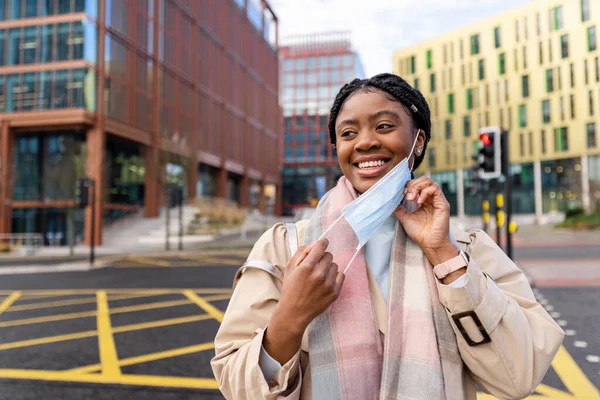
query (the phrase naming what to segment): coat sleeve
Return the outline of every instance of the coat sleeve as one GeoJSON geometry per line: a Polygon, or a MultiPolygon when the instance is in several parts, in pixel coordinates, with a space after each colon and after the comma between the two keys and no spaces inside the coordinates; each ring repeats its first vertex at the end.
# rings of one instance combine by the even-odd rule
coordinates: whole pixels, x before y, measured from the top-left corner
{"type": "MultiPolygon", "coordinates": [[[[537,301],[524,274],[484,231],[474,230],[469,234],[463,233],[463,238],[457,237],[460,246],[470,254],[471,260],[467,268],[465,287],[451,287],[438,282],[440,301],[446,308],[453,328],[456,333],[460,354],[476,383],[487,392],[501,399],[521,399],[531,395],[546,373],[564,338],[564,332],[537,301]],[[489,343],[473,346],[469,345],[452,316],[472,310],[491,339],[489,343]]],[[[480,342],[484,337],[471,316],[465,316],[459,320],[469,338],[474,342],[480,342]]]]}
{"type": "MultiPolygon", "coordinates": [[[[259,360],[264,334],[270,321],[271,316],[280,296],[281,282],[275,277],[261,269],[247,268],[238,279],[231,299],[215,339],[215,356],[211,361],[211,366],[222,393],[228,400],[261,399],[295,399],[299,396],[302,377],[300,369],[300,351],[287,363],[279,371],[268,383],[259,364],[259,360]]],[[[265,262],[282,272],[286,266],[281,264],[289,259],[285,225],[277,224],[258,239],[247,260],[265,262]]]]}

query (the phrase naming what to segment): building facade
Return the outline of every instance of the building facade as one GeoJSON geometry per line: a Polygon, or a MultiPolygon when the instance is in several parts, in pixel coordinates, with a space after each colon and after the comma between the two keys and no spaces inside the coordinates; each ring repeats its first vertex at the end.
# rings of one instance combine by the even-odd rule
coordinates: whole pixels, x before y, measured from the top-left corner
{"type": "Polygon", "coordinates": [[[247,207],[265,208],[269,201],[264,193],[280,193],[280,157],[261,157],[262,148],[280,148],[281,111],[278,102],[278,67],[277,19],[265,0],[0,0],[0,233],[43,233],[47,243],[66,244],[66,212],[73,209],[75,181],[86,176],[96,181],[95,209],[75,210],[75,235],[90,241],[92,211],[96,221],[95,237],[100,244],[103,225],[130,213],[143,209],[146,217],[156,217],[165,201],[165,189],[174,178],[183,186],[189,200],[203,196],[227,198],[247,207]]]}
{"type": "Polygon", "coordinates": [[[425,42],[394,52],[394,71],[420,90],[429,102],[432,113],[432,139],[426,160],[421,168],[442,185],[451,204],[454,216],[475,215],[481,212],[481,197],[473,192],[471,166],[480,127],[497,126],[510,132],[510,178],[513,184],[513,211],[534,216],[541,223],[550,215],[581,207],[590,213],[600,205],[600,150],[597,133],[600,128],[600,65],[597,32],[600,25],[600,4],[594,0],[556,1],[535,0],[522,6],[425,42]]]}
{"type": "Polygon", "coordinates": [[[337,160],[337,155],[330,143],[328,129],[328,114],[334,99],[340,88],[346,83],[357,77],[363,78],[365,74],[358,54],[352,50],[350,32],[332,32],[289,37],[284,39],[280,50],[282,59],[280,95],[284,116],[284,143],[282,176],[283,194],[283,214],[291,214],[298,208],[314,205],[323,194],[333,186],[341,175],[337,160]]]}

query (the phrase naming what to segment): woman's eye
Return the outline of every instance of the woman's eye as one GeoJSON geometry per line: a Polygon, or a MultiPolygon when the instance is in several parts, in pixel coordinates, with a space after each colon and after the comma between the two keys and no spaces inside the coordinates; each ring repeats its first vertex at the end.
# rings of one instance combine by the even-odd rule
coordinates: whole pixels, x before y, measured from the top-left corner
{"type": "Polygon", "coordinates": [[[356,134],[355,132],[351,131],[344,131],[343,133],[342,131],[341,137],[348,137],[356,134]]]}
{"type": "Polygon", "coordinates": [[[388,129],[393,128],[393,125],[385,123],[382,123],[377,125],[377,129],[388,129]]]}

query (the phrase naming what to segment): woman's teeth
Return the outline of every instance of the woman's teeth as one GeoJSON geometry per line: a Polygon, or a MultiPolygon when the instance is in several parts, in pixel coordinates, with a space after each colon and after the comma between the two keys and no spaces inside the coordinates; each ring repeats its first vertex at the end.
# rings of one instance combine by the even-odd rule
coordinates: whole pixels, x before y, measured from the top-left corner
{"type": "Polygon", "coordinates": [[[358,163],[358,167],[361,169],[367,168],[378,167],[382,166],[388,162],[383,160],[377,160],[379,161],[374,161],[364,162],[358,163]]]}

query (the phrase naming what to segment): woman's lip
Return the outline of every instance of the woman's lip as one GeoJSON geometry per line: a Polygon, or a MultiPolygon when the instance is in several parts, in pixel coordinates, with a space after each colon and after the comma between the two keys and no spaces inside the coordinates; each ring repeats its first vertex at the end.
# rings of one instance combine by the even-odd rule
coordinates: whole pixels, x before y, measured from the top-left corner
{"type": "Polygon", "coordinates": [[[388,162],[387,162],[381,166],[377,167],[373,167],[366,169],[362,169],[357,166],[354,166],[355,170],[356,170],[358,175],[365,178],[369,178],[376,177],[380,175],[387,169],[390,162],[389,160],[388,162]]]}

